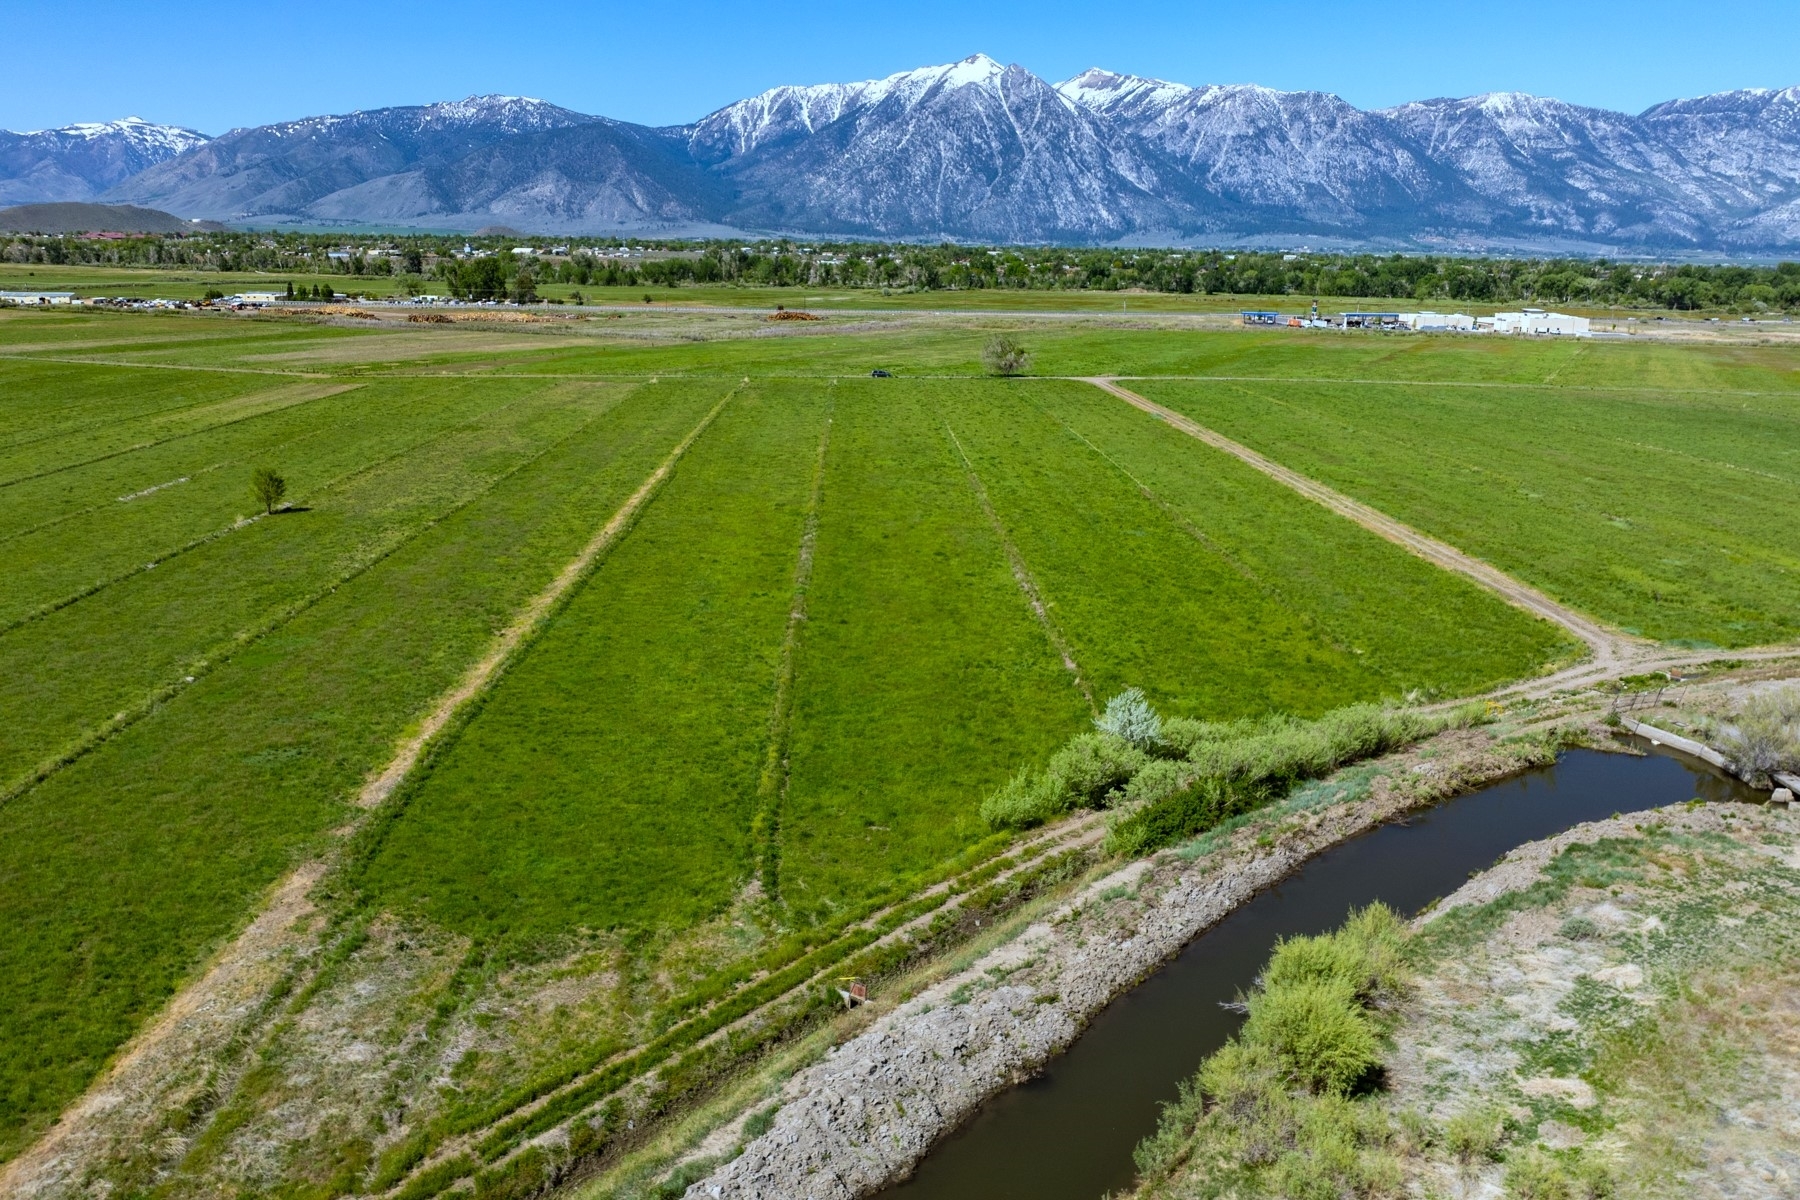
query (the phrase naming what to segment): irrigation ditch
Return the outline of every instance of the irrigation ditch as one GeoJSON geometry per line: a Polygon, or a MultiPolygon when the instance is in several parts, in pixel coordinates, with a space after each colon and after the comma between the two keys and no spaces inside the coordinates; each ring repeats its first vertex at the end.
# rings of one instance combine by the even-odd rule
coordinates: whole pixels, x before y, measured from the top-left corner
{"type": "Polygon", "coordinates": [[[891,1194],[897,1200],[1024,1196],[1087,1200],[1130,1183],[1135,1142],[1154,1130],[1159,1105],[1236,1026],[1237,1015],[1219,1006],[1247,989],[1277,936],[1329,929],[1352,907],[1378,898],[1403,911],[1417,911],[1514,847],[1600,817],[1689,799],[1748,800],[1754,795],[1735,780],[1641,744],[1608,746],[1603,725],[1509,744],[1477,731],[1459,731],[1305,790],[1232,832],[1103,873],[1017,931],[1017,936],[970,967],[920,991],[791,1081],[769,1129],[686,1192],[691,1197],[791,1196],[817,1200],[891,1194]],[[1625,753],[1557,752],[1565,740],[1588,740],[1625,753]]]}

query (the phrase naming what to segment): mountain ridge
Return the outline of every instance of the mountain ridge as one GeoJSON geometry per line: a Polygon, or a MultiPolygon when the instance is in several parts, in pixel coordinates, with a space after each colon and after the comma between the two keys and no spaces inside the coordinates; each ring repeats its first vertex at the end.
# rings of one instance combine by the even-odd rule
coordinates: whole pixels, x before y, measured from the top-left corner
{"type": "Polygon", "coordinates": [[[17,132],[0,130],[0,205],[46,202],[90,200],[150,167],[209,141],[206,135],[184,127],[155,124],[134,116],[115,121],[78,123],[59,128],[17,132]]]}
{"type": "MultiPolygon", "coordinates": [[[[235,223],[385,224],[465,230],[499,221],[549,232],[755,233],[968,241],[1255,244],[1656,252],[1774,253],[1800,244],[1800,87],[1744,89],[1664,102],[1632,115],[1512,91],[1418,101],[1363,111],[1327,91],[1285,91],[1252,84],[1191,85],[1091,68],[1057,84],[983,54],[864,81],[774,87],[677,126],[654,128],[581,113],[528,97],[494,96],[297,119],[201,139],[108,183],[103,198],[235,223]]],[[[5,139],[40,136],[0,134],[0,198],[16,198],[22,185],[6,171],[5,139]]],[[[57,177],[38,162],[35,179],[57,177]]]]}

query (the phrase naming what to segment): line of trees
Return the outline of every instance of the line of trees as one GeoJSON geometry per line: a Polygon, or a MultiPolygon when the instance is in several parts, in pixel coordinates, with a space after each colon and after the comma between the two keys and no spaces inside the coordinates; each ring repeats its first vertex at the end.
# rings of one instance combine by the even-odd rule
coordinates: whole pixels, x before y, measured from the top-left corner
{"type": "Polygon", "coordinates": [[[765,240],[754,243],[585,239],[572,246],[533,240],[532,255],[513,255],[520,234],[480,238],[424,234],[347,239],[342,234],[232,232],[105,239],[14,235],[0,244],[0,260],[16,263],[134,266],[295,274],[397,276],[406,290],[419,291],[434,277],[452,294],[473,299],[529,299],[543,282],[586,287],[666,288],[696,285],[797,286],[905,290],[1139,290],[1183,294],[1363,298],[1453,304],[1541,303],[1746,312],[1800,310],[1800,265],[1679,264],[1576,258],[1526,259],[1260,251],[931,246],[889,243],[765,240]]]}

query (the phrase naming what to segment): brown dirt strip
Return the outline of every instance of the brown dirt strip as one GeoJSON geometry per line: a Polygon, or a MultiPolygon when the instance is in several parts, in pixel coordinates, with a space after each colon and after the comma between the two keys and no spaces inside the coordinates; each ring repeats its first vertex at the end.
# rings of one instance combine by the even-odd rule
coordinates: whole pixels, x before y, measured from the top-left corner
{"type": "MultiPolygon", "coordinates": [[[[197,980],[176,992],[157,1017],[130,1040],[111,1065],[35,1144],[0,1169],[0,1196],[22,1196],[46,1190],[47,1183],[74,1166],[67,1156],[105,1145],[104,1117],[127,1097],[154,1097],[161,1087],[160,1073],[170,1065],[197,1061],[232,1039],[240,1022],[260,1007],[259,995],[277,984],[286,971],[267,968],[271,960],[287,963],[316,959],[318,948],[310,891],[334,864],[329,861],[306,863],[272,887],[268,901],[240,935],[211,960],[197,980]]],[[[366,811],[374,809],[395,790],[422,757],[432,738],[501,674],[503,668],[629,527],[682,457],[736,394],[734,388],[698,423],[543,591],[526,604],[485,654],[402,741],[387,766],[368,780],[353,802],[366,811]]],[[[336,831],[347,839],[357,824],[336,831]]]]}
{"type": "Polygon", "coordinates": [[[1166,407],[1122,387],[1109,377],[1090,377],[1083,380],[1160,419],[1181,432],[1230,455],[1294,491],[1437,566],[1461,574],[1519,608],[1561,627],[1590,647],[1594,668],[1609,669],[1640,654],[1648,644],[1607,628],[1486,563],[1289,468],[1166,407]]]}

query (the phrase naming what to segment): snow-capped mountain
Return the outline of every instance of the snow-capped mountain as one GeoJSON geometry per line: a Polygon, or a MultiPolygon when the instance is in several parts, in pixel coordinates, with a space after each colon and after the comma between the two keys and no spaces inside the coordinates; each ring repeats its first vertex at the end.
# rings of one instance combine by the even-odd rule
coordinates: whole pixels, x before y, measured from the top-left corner
{"type": "Polygon", "coordinates": [[[1251,212],[1262,227],[1341,231],[1379,229],[1387,218],[1411,219],[1421,204],[1458,198],[1457,182],[1377,114],[1366,113],[1327,93],[1282,91],[1251,85],[1190,87],[1094,69],[1059,85],[1059,91],[1165,158],[1175,169],[1169,181],[1192,211],[1240,222],[1251,212]]]}
{"type": "Polygon", "coordinates": [[[118,153],[110,176],[83,185],[112,199],[220,220],[385,223],[459,229],[500,222],[551,231],[788,232],[821,235],[982,240],[1484,245],[1500,250],[1562,249],[1773,253],[1800,246],[1800,89],[1739,91],[1661,104],[1636,117],[1512,92],[1425,101],[1365,112],[1328,93],[1233,85],[1195,86],[1092,69],[1054,86],[1024,68],[980,56],[860,82],[777,87],[676,128],[654,129],[574,112],[539,100],[502,96],[318,117],[232,132],[208,141],[189,131],[118,133],[132,122],[0,137],[0,199],[45,198],[47,186],[74,188],[55,161],[17,151],[21,139],[53,139],[66,157],[80,144],[146,146],[142,166],[118,153]]]}
{"type": "Polygon", "coordinates": [[[0,131],[0,205],[87,200],[148,168],[205,143],[208,137],[191,129],[152,123],[135,116],[116,121],[74,124],[60,128],[19,133],[0,131]]]}
{"type": "MultiPolygon", "coordinates": [[[[224,220],[309,214],[318,203],[343,213],[347,204],[331,199],[356,188],[432,165],[445,164],[514,138],[601,121],[530,97],[482,96],[457,101],[330,115],[229,132],[180,157],[154,166],[114,189],[107,199],[224,220]]],[[[377,209],[366,220],[393,219],[401,214],[377,209]]],[[[364,195],[382,196],[392,187],[379,184],[364,195]]]]}
{"type": "Polygon", "coordinates": [[[978,54],[960,62],[851,85],[778,89],[711,114],[688,131],[689,150],[737,188],[734,219],[758,227],[885,236],[903,229],[987,240],[1114,238],[1168,221],[1167,205],[1156,195],[1158,174],[1140,148],[1030,72],[978,54]]]}

